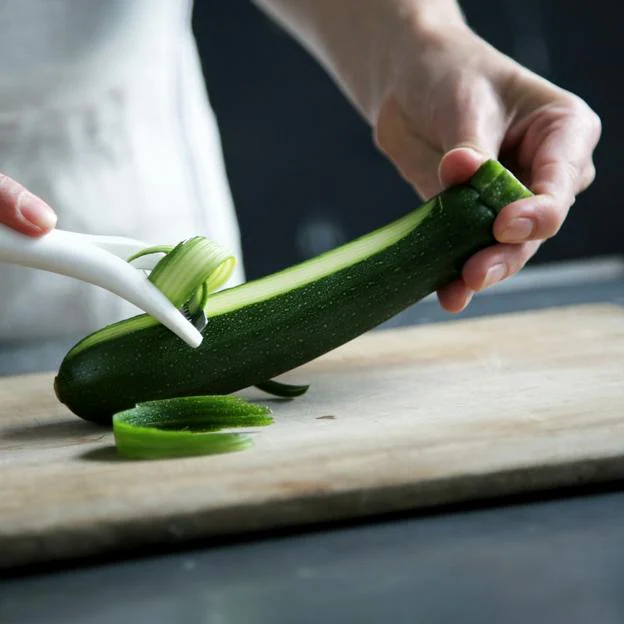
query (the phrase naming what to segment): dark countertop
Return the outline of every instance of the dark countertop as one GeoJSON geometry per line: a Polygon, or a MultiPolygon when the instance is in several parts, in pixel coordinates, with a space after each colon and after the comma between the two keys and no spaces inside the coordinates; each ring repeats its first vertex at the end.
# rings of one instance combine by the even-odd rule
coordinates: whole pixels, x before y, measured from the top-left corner
{"type": "MultiPolygon", "coordinates": [[[[624,492],[613,486],[609,490],[559,493],[558,499],[496,501],[490,505],[454,507],[427,514],[408,514],[355,524],[191,546],[183,552],[147,554],[123,561],[101,562],[41,570],[3,581],[0,585],[0,624],[29,622],[94,624],[107,622],[194,623],[294,623],[341,622],[438,623],[547,622],[551,624],[621,624],[624,620],[624,492]]],[[[523,287],[476,298],[464,317],[591,302],[624,303],[624,275],[608,271],[566,280],[566,285],[556,285],[544,274],[523,287]]],[[[434,301],[423,301],[385,326],[448,320],[434,301]]]]}

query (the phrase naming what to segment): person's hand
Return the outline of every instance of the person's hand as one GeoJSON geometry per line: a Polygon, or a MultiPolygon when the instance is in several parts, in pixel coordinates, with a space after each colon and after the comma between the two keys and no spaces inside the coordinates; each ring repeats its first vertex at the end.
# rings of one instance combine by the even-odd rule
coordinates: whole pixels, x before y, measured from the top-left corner
{"type": "Polygon", "coordinates": [[[458,0],[254,0],[295,34],[332,75],[352,103],[372,125],[376,143],[425,200],[449,185],[465,182],[487,157],[496,158],[513,171],[537,196],[508,205],[498,214],[493,231],[498,244],[475,255],[464,265],[461,278],[438,292],[441,304],[449,311],[461,311],[474,293],[519,271],[543,242],[558,232],[576,196],[592,182],[595,174],[592,157],[601,129],[598,116],[578,97],[535,75],[486,43],[466,25],[458,0]]]}
{"type": "Polygon", "coordinates": [[[57,218],[55,212],[43,201],[7,175],[0,174],[0,223],[29,236],[40,236],[48,232],[55,227],[57,218]]]}
{"type": "Polygon", "coordinates": [[[377,105],[373,122],[376,143],[423,198],[427,199],[447,186],[466,181],[487,157],[496,158],[511,169],[537,196],[505,206],[495,221],[494,234],[498,244],[476,254],[464,265],[461,278],[438,292],[441,305],[449,311],[458,312],[466,306],[474,293],[516,273],[536,252],[542,242],[558,232],[576,196],[590,185],[595,175],[592,155],[602,130],[599,118],[581,99],[537,76],[494,49],[463,25],[438,28],[423,38],[422,33],[406,30],[395,46],[387,66],[392,77],[377,105]]]}

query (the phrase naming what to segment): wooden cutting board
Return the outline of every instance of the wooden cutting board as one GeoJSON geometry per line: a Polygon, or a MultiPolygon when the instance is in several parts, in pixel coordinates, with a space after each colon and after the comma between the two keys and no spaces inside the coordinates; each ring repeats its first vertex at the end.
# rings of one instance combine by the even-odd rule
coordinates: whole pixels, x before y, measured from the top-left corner
{"type": "MultiPolygon", "coordinates": [[[[583,306],[371,332],[283,378],[295,382],[311,382],[309,394],[293,401],[268,400],[278,423],[257,432],[253,449],[229,455],[145,462],[117,459],[110,432],[80,420],[55,401],[51,373],[0,379],[0,563],[4,567],[203,537],[363,516],[479,498],[622,478],[624,474],[624,308],[617,306],[583,306]]],[[[265,400],[267,395],[246,393],[265,400]]]]}

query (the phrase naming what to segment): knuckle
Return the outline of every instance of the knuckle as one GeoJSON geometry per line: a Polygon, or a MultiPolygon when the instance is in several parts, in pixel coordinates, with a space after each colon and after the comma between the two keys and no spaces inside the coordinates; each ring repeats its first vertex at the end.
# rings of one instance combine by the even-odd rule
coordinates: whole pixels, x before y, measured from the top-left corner
{"type": "Polygon", "coordinates": [[[568,114],[571,116],[583,121],[584,126],[587,128],[588,133],[596,142],[602,133],[602,121],[597,112],[593,110],[587,102],[580,97],[575,95],[570,95],[567,104],[568,114]]]}
{"type": "Polygon", "coordinates": [[[602,133],[602,121],[600,116],[594,111],[590,109],[590,122],[593,133],[598,138],[602,133]]]}
{"type": "Polygon", "coordinates": [[[596,170],[595,166],[592,161],[586,168],[582,180],[582,186],[581,190],[584,190],[590,186],[594,181],[596,177],[596,170]]]}
{"type": "Polygon", "coordinates": [[[579,165],[573,161],[563,161],[562,164],[564,170],[570,181],[574,183],[581,177],[581,173],[579,165]]]}
{"type": "MultiPolygon", "coordinates": [[[[556,164],[560,172],[560,176],[556,181],[552,181],[548,186],[548,190],[552,196],[560,198],[561,203],[565,203],[569,206],[573,204],[575,200],[575,196],[579,191],[579,185],[581,184],[585,170],[585,167],[576,162],[567,160],[564,160],[556,164]]],[[[545,209],[546,211],[551,210],[558,211],[553,207],[545,209]]]]}
{"type": "Polygon", "coordinates": [[[582,117],[586,117],[590,116],[593,112],[585,100],[578,96],[573,94],[568,94],[566,104],[569,114],[570,114],[582,117]]]}

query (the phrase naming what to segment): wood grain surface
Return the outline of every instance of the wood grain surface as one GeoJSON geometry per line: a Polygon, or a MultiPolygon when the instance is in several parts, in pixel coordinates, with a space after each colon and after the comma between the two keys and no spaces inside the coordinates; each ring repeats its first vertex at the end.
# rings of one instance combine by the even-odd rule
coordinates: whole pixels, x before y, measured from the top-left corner
{"type": "Polygon", "coordinates": [[[127,461],[117,457],[109,430],[80,420],[56,401],[52,388],[53,373],[0,379],[0,568],[91,555],[213,536],[316,523],[621,478],[624,474],[624,308],[588,305],[372,332],[283,377],[285,381],[312,383],[308,395],[292,401],[272,399],[256,391],[243,393],[272,407],[277,423],[254,433],[255,446],[250,450],[226,455],[155,461],[127,461]]]}

